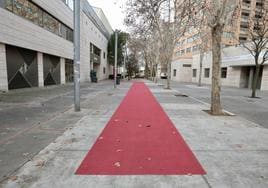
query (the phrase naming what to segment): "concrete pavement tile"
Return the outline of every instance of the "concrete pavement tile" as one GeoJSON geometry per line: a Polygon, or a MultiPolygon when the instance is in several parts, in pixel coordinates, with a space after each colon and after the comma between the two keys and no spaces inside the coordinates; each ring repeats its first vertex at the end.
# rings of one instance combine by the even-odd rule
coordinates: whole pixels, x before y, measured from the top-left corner
{"type": "Polygon", "coordinates": [[[200,161],[203,165],[207,172],[206,178],[211,186],[217,188],[268,188],[268,163],[267,159],[268,151],[264,151],[205,151],[197,152],[200,161]]]}

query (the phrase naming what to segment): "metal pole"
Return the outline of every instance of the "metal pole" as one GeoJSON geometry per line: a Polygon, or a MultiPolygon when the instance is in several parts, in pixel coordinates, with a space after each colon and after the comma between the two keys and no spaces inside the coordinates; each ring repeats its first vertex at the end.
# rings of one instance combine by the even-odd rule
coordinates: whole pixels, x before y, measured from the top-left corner
{"type": "Polygon", "coordinates": [[[114,70],[114,88],[117,88],[117,82],[116,84],[117,76],[117,57],[118,53],[117,55],[118,48],[117,50],[118,46],[118,32],[119,31],[115,30],[115,55],[114,70]]]}
{"type": "Polygon", "coordinates": [[[126,40],[125,48],[124,61],[124,69],[123,67],[124,71],[124,73],[123,76],[125,80],[126,74],[126,64],[127,50],[127,42],[126,40]]]}
{"type": "Polygon", "coordinates": [[[74,3],[74,102],[75,112],[79,112],[80,110],[80,0],[75,0],[74,3]]]}

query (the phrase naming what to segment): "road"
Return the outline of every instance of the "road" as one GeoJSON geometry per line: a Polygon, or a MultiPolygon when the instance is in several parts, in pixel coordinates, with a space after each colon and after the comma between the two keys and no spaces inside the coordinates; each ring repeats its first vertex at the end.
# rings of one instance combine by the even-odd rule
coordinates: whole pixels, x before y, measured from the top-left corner
{"type": "MultiPolygon", "coordinates": [[[[246,119],[262,126],[263,127],[268,128],[268,91],[258,91],[257,94],[260,99],[255,99],[249,98],[251,92],[249,89],[245,89],[228,87],[222,87],[222,91],[221,96],[222,104],[224,109],[242,117],[246,119]]],[[[185,83],[181,83],[173,81],[171,83],[172,89],[174,89],[181,93],[186,94],[204,102],[210,103],[210,86],[206,85],[199,87],[194,84],[185,83]]],[[[159,82],[164,85],[166,82],[164,79],[159,82]]]]}

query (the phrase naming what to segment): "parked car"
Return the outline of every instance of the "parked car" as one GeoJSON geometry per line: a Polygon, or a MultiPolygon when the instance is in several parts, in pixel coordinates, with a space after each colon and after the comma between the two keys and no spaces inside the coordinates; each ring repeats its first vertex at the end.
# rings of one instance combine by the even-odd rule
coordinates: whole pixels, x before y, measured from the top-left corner
{"type": "Polygon", "coordinates": [[[160,75],[161,79],[167,79],[167,73],[163,73],[163,71],[160,75]]]}

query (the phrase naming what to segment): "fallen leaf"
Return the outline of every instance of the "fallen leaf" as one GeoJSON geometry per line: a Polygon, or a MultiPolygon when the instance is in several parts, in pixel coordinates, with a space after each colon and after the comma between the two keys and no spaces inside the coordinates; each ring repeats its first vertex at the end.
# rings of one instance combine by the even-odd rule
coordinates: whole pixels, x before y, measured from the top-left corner
{"type": "Polygon", "coordinates": [[[116,162],[115,164],[114,162],[114,166],[119,167],[121,166],[120,162],[116,162]]]}
{"type": "Polygon", "coordinates": [[[139,123],[138,127],[142,127],[141,123],[140,125],[139,123]]]}
{"type": "Polygon", "coordinates": [[[18,178],[18,176],[11,176],[8,178],[12,181],[16,181],[18,178]]]}
{"type": "Polygon", "coordinates": [[[70,144],[78,141],[77,140],[76,138],[72,138],[67,140],[66,140],[62,143],[66,144],[70,144]]]}
{"type": "Polygon", "coordinates": [[[153,159],[149,157],[149,158],[146,159],[149,161],[151,161],[153,159]]]}
{"type": "Polygon", "coordinates": [[[22,155],[25,157],[29,155],[29,153],[23,153],[22,155]]]}
{"type": "Polygon", "coordinates": [[[43,160],[39,160],[36,162],[36,166],[39,167],[43,167],[45,165],[45,161],[43,160]]]}
{"type": "Polygon", "coordinates": [[[103,137],[99,137],[99,140],[103,140],[103,137]]]}
{"type": "Polygon", "coordinates": [[[122,149],[118,149],[118,150],[115,151],[117,152],[122,152],[123,150],[122,149]]]}

